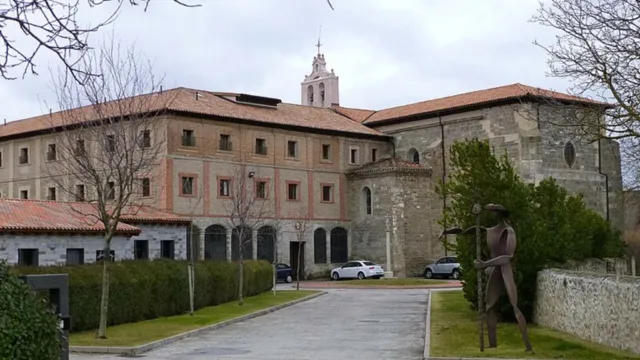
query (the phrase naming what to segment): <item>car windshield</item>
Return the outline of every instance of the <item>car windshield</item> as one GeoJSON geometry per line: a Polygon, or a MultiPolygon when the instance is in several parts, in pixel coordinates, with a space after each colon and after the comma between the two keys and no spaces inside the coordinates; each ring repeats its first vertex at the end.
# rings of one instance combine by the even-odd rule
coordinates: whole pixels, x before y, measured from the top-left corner
{"type": "Polygon", "coordinates": [[[375,263],[368,261],[366,261],[362,263],[366,266],[371,266],[375,265],[375,263]]]}

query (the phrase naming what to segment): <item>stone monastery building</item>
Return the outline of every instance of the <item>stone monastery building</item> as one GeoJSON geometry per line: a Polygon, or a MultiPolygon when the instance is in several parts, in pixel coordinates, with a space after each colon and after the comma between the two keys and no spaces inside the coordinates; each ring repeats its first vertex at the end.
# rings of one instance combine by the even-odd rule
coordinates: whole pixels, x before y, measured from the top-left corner
{"type": "MultiPolygon", "coordinates": [[[[427,263],[445,255],[438,238],[443,200],[435,194],[435,185],[449,174],[448,149],[454,141],[469,138],[489,139],[497,152],[506,149],[522,179],[533,183],[552,176],[570,191],[582,193],[589,206],[621,227],[622,220],[620,159],[616,142],[583,143],[538,119],[554,113],[540,110],[545,106],[541,99],[553,99],[562,103],[607,106],[585,98],[514,84],[385,109],[357,109],[341,106],[339,99],[339,77],[328,69],[323,53],[313,58],[312,71],[301,83],[301,104],[287,104],[278,99],[244,94],[177,88],[137,97],[152,97],[163,100],[156,133],[144,134],[150,142],[166,137],[165,151],[159,162],[157,178],[143,180],[142,198],[160,213],[153,218],[174,220],[171,230],[182,229],[182,234],[154,233],[131,229],[141,245],[121,245],[114,259],[138,258],[146,246],[147,256],[184,258],[189,251],[199,258],[230,261],[238,258],[238,233],[233,230],[224,207],[237,180],[232,174],[243,164],[255,186],[256,196],[274,203],[261,225],[245,234],[244,256],[278,261],[296,265],[299,246],[303,246],[301,261],[306,274],[321,273],[352,258],[364,258],[386,265],[385,233],[390,232],[392,272],[401,277],[420,274],[427,263]],[[306,220],[309,226],[301,244],[296,227],[306,220]],[[172,239],[179,242],[163,249],[153,242],[172,239]],[[185,218],[192,220],[192,228],[180,227],[185,218]],[[158,248],[151,252],[149,243],[158,248]]],[[[56,147],[50,130],[60,113],[53,113],[0,125],[0,194],[2,198],[73,202],[74,198],[58,192],[42,171],[51,161],[65,161],[51,156],[56,147]]],[[[44,259],[52,249],[72,246],[92,258],[100,245],[70,241],[61,234],[56,245],[33,238],[27,225],[14,229],[0,221],[0,238],[0,256],[19,262],[20,248],[37,249],[44,259]]],[[[60,263],[66,260],[63,250],[56,258],[60,263]]]]}

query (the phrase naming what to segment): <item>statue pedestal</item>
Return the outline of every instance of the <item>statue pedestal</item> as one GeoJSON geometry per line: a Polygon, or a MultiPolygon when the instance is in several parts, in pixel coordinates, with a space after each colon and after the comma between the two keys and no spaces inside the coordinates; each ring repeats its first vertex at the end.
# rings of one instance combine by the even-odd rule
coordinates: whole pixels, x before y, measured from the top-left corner
{"type": "Polygon", "coordinates": [[[395,278],[394,275],[393,271],[386,271],[385,270],[383,279],[391,279],[395,278]]]}

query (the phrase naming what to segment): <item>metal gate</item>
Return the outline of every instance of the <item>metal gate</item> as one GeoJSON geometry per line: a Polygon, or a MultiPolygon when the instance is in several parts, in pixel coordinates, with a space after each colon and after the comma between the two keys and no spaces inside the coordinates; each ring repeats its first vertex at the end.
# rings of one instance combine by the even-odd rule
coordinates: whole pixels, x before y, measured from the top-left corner
{"type": "Polygon", "coordinates": [[[50,304],[54,306],[55,311],[60,321],[60,360],[69,360],[69,345],[68,341],[69,337],[70,322],[69,309],[69,295],[68,274],[47,274],[45,275],[26,275],[19,277],[33,290],[39,292],[48,291],[50,304]]]}

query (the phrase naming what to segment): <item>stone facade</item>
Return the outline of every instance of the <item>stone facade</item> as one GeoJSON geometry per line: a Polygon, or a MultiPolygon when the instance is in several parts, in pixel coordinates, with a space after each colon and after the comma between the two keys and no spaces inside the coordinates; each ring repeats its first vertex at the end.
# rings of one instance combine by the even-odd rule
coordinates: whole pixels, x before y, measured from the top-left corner
{"type": "Polygon", "coordinates": [[[537,296],[534,315],[534,321],[540,325],[565,332],[579,337],[583,339],[640,355],[640,313],[637,302],[640,297],[640,278],[634,277],[619,277],[611,275],[600,275],[592,273],[563,270],[544,270],[538,275],[537,288],[537,296]]]}
{"type": "MultiPolygon", "coordinates": [[[[96,261],[97,252],[103,249],[104,245],[103,236],[99,234],[59,234],[37,233],[0,233],[0,259],[4,259],[11,265],[19,264],[19,257],[20,249],[38,249],[38,266],[63,265],[67,263],[67,249],[76,249],[82,251],[84,263],[92,263],[96,261]]],[[[131,237],[120,235],[113,236],[111,243],[111,248],[115,256],[115,261],[134,259],[134,246],[135,240],[148,240],[149,258],[161,258],[161,240],[174,240],[175,259],[186,259],[186,245],[187,225],[136,224],[142,231],[140,235],[131,237]]]]}

